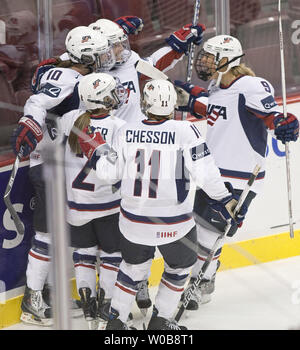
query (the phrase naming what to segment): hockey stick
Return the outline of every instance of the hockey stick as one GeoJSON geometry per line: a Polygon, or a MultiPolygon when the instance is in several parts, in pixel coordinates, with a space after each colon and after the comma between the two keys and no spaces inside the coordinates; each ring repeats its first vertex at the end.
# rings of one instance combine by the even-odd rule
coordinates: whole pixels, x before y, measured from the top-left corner
{"type": "MultiPolygon", "coordinates": [[[[202,267],[198,274],[196,279],[190,288],[185,295],[182,303],[175,317],[175,321],[179,321],[188,304],[195,292],[197,288],[202,280],[204,275],[216,252],[222,246],[225,239],[231,227],[230,223],[228,223],[224,231],[217,239],[202,267]]],[[[248,181],[246,186],[243,191],[234,210],[234,217],[238,213],[248,194],[252,185],[258,174],[261,166],[256,165],[248,181]]]]}
{"type": "MultiPolygon", "coordinates": [[[[195,46],[192,42],[189,47],[188,53],[188,57],[187,72],[186,82],[189,83],[191,82],[193,66],[194,56],[195,46]]],[[[198,22],[199,17],[200,5],[200,0],[195,0],[194,12],[193,23],[192,21],[193,26],[196,26],[198,22]]],[[[187,117],[187,112],[183,112],[182,117],[182,118],[184,121],[187,117]]]]}
{"type": "Polygon", "coordinates": [[[143,60],[139,60],[135,63],[135,67],[138,72],[152,79],[158,79],[169,80],[168,76],[158,69],[147,62],[143,60]]]}
{"type": "MultiPolygon", "coordinates": [[[[283,101],[283,112],[284,118],[287,118],[287,113],[286,90],[285,72],[284,57],[283,34],[282,26],[281,9],[281,0],[279,0],[278,3],[279,28],[279,34],[280,52],[281,74],[282,95],[283,101]]],[[[288,142],[285,142],[285,150],[286,168],[287,182],[288,202],[289,224],[290,234],[290,238],[294,238],[293,222],[292,211],[291,185],[290,168],[290,161],[289,146],[288,142]]]]}
{"type": "Polygon", "coordinates": [[[14,163],[8,183],[6,188],[5,191],[4,197],[3,197],[5,204],[11,215],[15,224],[17,231],[20,235],[24,235],[25,230],[24,225],[20,219],[14,207],[11,202],[10,197],[10,193],[12,189],[18,169],[20,160],[23,156],[23,148],[21,148],[18,154],[14,163]]]}

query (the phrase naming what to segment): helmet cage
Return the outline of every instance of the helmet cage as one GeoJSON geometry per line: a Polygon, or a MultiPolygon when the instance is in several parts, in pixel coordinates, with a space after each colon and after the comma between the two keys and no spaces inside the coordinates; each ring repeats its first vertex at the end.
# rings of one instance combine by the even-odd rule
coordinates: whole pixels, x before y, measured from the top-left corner
{"type": "MultiPolygon", "coordinates": [[[[87,101],[93,103],[100,106],[99,107],[100,109],[101,105],[100,107],[101,104],[106,110],[116,109],[120,108],[126,101],[128,96],[128,92],[127,91],[120,82],[120,81],[117,77],[113,77],[116,83],[115,87],[111,90],[108,93],[102,100],[98,99],[95,99],[87,98],[87,101]]],[[[95,95],[99,95],[102,94],[102,91],[100,91],[95,95]]]]}
{"type": "Polygon", "coordinates": [[[114,53],[116,57],[116,65],[119,66],[127,62],[131,55],[131,51],[130,44],[128,37],[124,32],[122,28],[119,27],[119,25],[112,21],[105,19],[100,19],[95,22],[89,25],[89,28],[99,32],[103,35],[105,35],[109,43],[112,45],[114,53]]]}
{"type": "Polygon", "coordinates": [[[224,55],[221,57],[220,53],[218,52],[214,55],[215,54],[205,51],[203,47],[198,53],[195,63],[195,68],[198,78],[204,81],[207,81],[215,72],[219,71],[227,66],[230,68],[233,66],[235,66],[231,64],[245,55],[245,54],[240,55],[232,58],[230,59],[224,55]],[[219,66],[220,61],[224,57],[228,58],[227,62],[219,66]],[[214,56],[214,60],[209,64],[207,63],[208,59],[213,55],[214,56]]]}

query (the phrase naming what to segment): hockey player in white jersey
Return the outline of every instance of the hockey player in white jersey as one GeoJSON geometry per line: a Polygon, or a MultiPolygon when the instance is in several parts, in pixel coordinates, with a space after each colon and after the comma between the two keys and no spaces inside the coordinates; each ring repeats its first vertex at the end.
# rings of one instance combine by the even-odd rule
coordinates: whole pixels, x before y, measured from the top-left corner
{"type": "MultiPolygon", "coordinates": [[[[195,62],[195,67],[199,78],[205,81],[211,80],[208,90],[208,95],[199,87],[179,81],[174,81],[178,88],[186,98],[179,109],[188,111],[198,118],[207,118],[207,128],[206,141],[225,182],[230,182],[239,196],[242,192],[256,164],[260,165],[261,169],[246,200],[247,206],[260,191],[264,183],[267,140],[268,131],[283,143],[297,140],[299,133],[299,123],[297,118],[290,112],[285,120],[274,98],[274,89],[268,81],[260,77],[256,77],[252,70],[240,62],[243,52],[240,42],[236,38],[226,35],[221,35],[212,38],[205,42],[195,62]]],[[[192,284],[218,236],[218,231],[223,231],[226,223],[221,217],[209,209],[207,196],[201,189],[196,192],[194,210],[195,216],[202,219],[198,226],[198,259],[192,271],[192,284]]],[[[200,303],[208,302],[214,289],[216,271],[219,265],[220,249],[215,256],[206,272],[195,296],[188,305],[188,309],[195,310],[200,303]]],[[[228,236],[232,236],[239,228],[235,226],[231,230],[228,236]]]]}
{"type": "Polygon", "coordinates": [[[48,70],[39,80],[39,90],[28,99],[24,107],[24,115],[20,120],[12,138],[12,146],[16,155],[23,147],[23,157],[30,155],[30,165],[29,176],[35,190],[35,206],[33,222],[35,234],[32,247],[29,252],[28,259],[26,288],[22,304],[22,310],[21,321],[46,325],[52,324],[50,307],[43,301],[42,292],[49,274],[50,266],[50,256],[49,247],[51,240],[47,227],[45,185],[43,177],[42,157],[43,147],[47,147],[47,142],[54,138],[56,133],[55,120],[46,117],[50,115],[58,117],[71,110],[79,108],[80,103],[78,92],[78,84],[81,78],[94,70],[103,69],[109,70],[114,64],[114,55],[107,39],[100,34],[86,27],[77,27],[70,31],[66,38],[66,48],[69,53],[70,61],[48,70]]]}
{"type": "MultiPolygon", "coordinates": [[[[116,116],[129,122],[139,120],[143,120],[144,116],[140,108],[140,90],[139,77],[134,64],[141,58],[139,54],[131,49],[127,34],[119,25],[114,22],[107,19],[100,19],[90,25],[90,27],[106,36],[113,47],[116,58],[116,64],[110,72],[113,76],[117,76],[123,85],[128,91],[129,96],[127,101],[122,108],[117,111],[116,116]]],[[[183,57],[188,51],[189,44],[193,42],[194,44],[199,45],[202,39],[202,34],[205,29],[204,25],[198,24],[195,26],[187,25],[170,35],[166,40],[168,46],[163,47],[156,51],[148,57],[143,58],[160,70],[165,72],[173,68],[183,57]]]]}
{"type": "Polygon", "coordinates": [[[91,135],[90,141],[79,136],[79,142],[82,150],[89,159],[96,160],[96,171],[99,178],[108,182],[121,181],[121,211],[119,224],[122,235],[121,244],[122,259],[111,303],[111,314],[106,330],[127,329],[126,321],[136,295],[138,284],[149,270],[157,247],[164,258],[165,267],[155,300],[152,316],[147,329],[180,330],[186,328],[177,324],[173,319],[185,282],[196,259],[196,233],[195,222],[192,214],[193,204],[188,183],[191,179],[211,197],[211,205],[218,210],[230,221],[242,221],[243,217],[233,219],[232,209],[237,203],[225,186],[208,148],[198,129],[188,121],[178,121],[172,120],[177,97],[173,84],[165,80],[155,80],[147,83],[143,90],[142,105],[147,117],[141,121],[126,124],[120,128],[116,136],[110,153],[103,156],[103,148],[107,146],[101,135],[91,135]]]}
{"type": "Polygon", "coordinates": [[[59,122],[60,130],[67,140],[65,150],[65,171],[67,202],[67,221],[70,227],[71,246],[75,248],[73,255],[77,291],[80,296],[85,317],[91,328],[95,329],[98,323],[99,329],[104,328],[108,319],[110,302],[121,258],[119,243],[120,239],[120,233],[118,225],[119,215],[120,194],[117,184],[110,185],[102,181],[97,177],[92,164],[83,156],[77,140],[77,136],[72,127],[77,127],[77,132],[87,126],[96,133],[100,133],[107,143],[111,145],[114,134],[125,122],[110,114],[125,102],[128,93],[118,81],[110,75],[103,73],[92,73],[82,78],[78,86],[79,96],[87,111],[79,109],[71,111],[63,115],[59,122]],[[96,292],[96,256],[100,246],[99,286],[96,292]]]}
{"type": "MultiPolygon", "coordinates": [[[[124,105],[116,112],[116,116],[128,122],[136,122],[144,119],[144,115],[141,110],[140,105],[140,77],[135,68],[136,62],[141,58],[139,54],[131,49],[127,33],[130,31],[128,21],[121,18],[114,21],[114,22],[107,19],[100,19],[90,25],[91,28],[106,36],[108,40],[112,45],[116,59],[116,64],[110,72],[112,75],[118,77],[123,85],[128,91],[128,99],[124,105]]],[[[200,45],[202,38],[202,34],[205,28],[203,25],[197,24],[193,32],[191,31],[192,25],[187,25],[170,35],[166,40],[168,45],[156,51],[150,56],[145,58],[148,62],[160,70],[167,71],[175,66],[183,57],[188,51],[188,47],[191,42],[200,45]]],[[[151,306],[151,302],[147,286],[147,276],[144,281],[141,281],[139,291],[136,296],[137,304],[141,310],[145,310],[151,306]]],[[[140,29],[138,18],[135,18],[135,27],[140,29]]]]}

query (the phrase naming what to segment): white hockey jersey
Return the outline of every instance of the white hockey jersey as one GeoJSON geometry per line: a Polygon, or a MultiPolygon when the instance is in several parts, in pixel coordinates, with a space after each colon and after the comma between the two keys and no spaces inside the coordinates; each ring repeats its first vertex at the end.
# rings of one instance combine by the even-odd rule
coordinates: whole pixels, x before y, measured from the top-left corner
{"type": "MultiPolygon", "coordinates": [[[[140,103],[140,97],[141,93],[140,90],[139,75],[135,68],[135,63],[142,58],[134,51],[131,51],[132,53],[128,61],[120,66],[115,67],[108,73],[120,79],[121,84],[128,90],[128,96],[127,100],[122,107],[117,110],[114,114],[121,119],[125,120],[127,122],[136,122],[144,119],[145,117],[141,110],[140,103]]],[[[151,64],[158,67],[161,70],[166,71],[172,68],[183,56],[177,53],[169,47],[164,47],[154,52],[151,56],[145,59],[151,64]]]]}
{"type": "MultiPolygon", "coordinates": [[[[75,226],[80,226],[96,218],[113,214],[119,212],[120,206],[120,190],[109,184],[103,182],[96,176],[96,172],[87,165],[87,158],[82,155],[77,155],[72,152],[68,142],[66,142],[65,149],[65,167],[66,189],[68,206],[67,209],[67,222],[75,226]]],[[[116,132],[125,122],[118,118],[107,115],[102,117],[91,117],[90,125],[96,128],[96,132],[100,132],[102,136],[110,146],[116,132]]],[[[75,121],[85,111],[79,110],[74,110],[64,115],[59,121],[60,130],[68,137],[75,121]]]]}
{"type": "Polygon", "coordinates": [[[38,93],[30,96],[24,107],[24,115],[30,115],[39,123],[42,128],[43,134],[43,138],[34,151],[30,155],[30,166],[34,166],[42,163],[42,151],[44,147],[47,147],[47,143],[51,141],[55,136],[56,130],[55,122],[54,124],[50,117],[55,115],[60,116],[70,111],[81,107],[81,105],[77,91],[77,87],[82,75],[73,69],[67,68],[52,68],[43,75],[41,79],[41,88],[38,93]],[[46,123],[46,117],[47,119],[47,126],[46,123]]]}
{"type": "Polygon", "coordinates": [[[257,193],[262,187],[265,174],[265,159],[267,143],[267,129],[270,124],[270,119],[274,113],[280,111],[274,99],[274,90],[271,84],[264,79],[258,77],[246,76],[241,76],[235,80],[228,86],[215,87],[212,83],[209,89],[209,93],[207,111],[207,127],[206,140],[209,148],[221,173],[223,180],[231,182],[234,188],[240,189],[244,189],[247,180],[257,164],[262,167],[251,190],[257,193]]]}
{"type": "Polygon", "coordinates": [[[221,178],[218,170],[204,140],[196,126],[187,121],[164,120],[159,122],[146,120],[135,123],[126,123],[119,131],[113,142],[113,149],[117,152],[118,158],[114,165],[105,157],[101,157],[97,163],[97,175],[108,182],[122,180],[121,189],[120,230],[127,239],[136,243],[154,246],[165,244],[179,239],[189,232],[195,224],[192,214],[193,206],[193,194],[189,187],[189,179],[193,181],[213,198],[219,200],[229,194],[221,178]]]}

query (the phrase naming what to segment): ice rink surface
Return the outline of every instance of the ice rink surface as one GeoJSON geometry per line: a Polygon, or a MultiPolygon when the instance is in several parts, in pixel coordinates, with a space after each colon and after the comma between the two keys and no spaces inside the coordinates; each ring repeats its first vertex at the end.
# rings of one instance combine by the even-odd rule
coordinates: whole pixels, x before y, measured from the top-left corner
{"type": "MultiPolygon", "coordinates": [[[[292,257],[287,259],[219,272],[216,279],[216,289],[210,302],[201,306],[197,311],[186,311],[178,324],[186,326],[190,330],[232,330],[247,331],[251,330],[258,331],[262,330],[269,331],[280,330],[284,331],[291,330],[300,330],[300,257],[292,257]]],[[[152,313],[149,309],[145,319],[135,305],[133,310],[134,320],[133,326],[139,330],[143,330],[143,322],[146,326],[152,313]]],[[[4,330],[44,330],[53,328],[33,326],[19,323],[4,330]]],[[[88,330],[87,324],[83,317],[72,318],[72,330],[88,330]]],[[[157,287],[152,287],[149,291],[154,302],[157,287]]]]}

